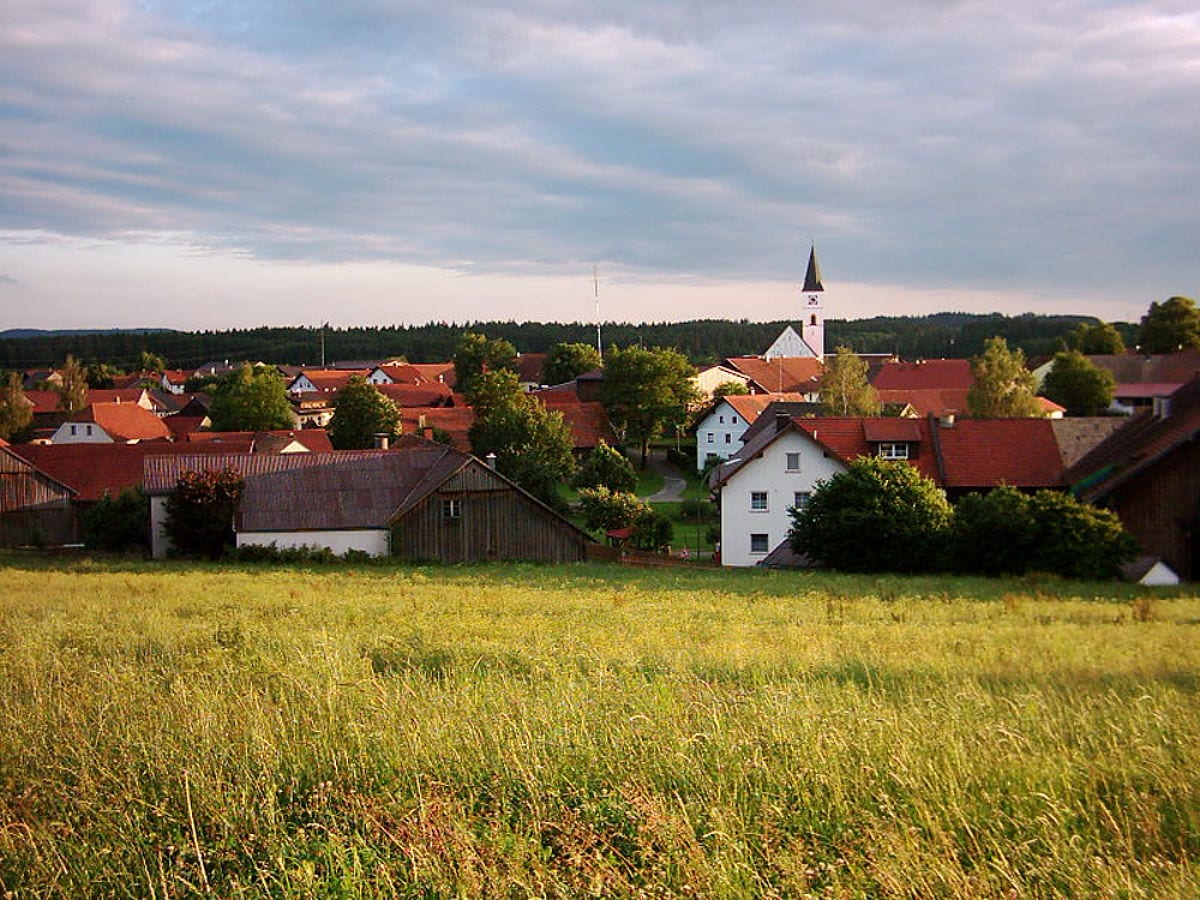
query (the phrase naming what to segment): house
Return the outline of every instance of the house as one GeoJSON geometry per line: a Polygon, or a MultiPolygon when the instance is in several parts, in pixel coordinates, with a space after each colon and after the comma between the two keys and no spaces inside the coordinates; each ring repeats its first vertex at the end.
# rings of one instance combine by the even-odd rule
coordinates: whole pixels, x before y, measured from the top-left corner
{"type": "Polygon", "coordinates": [[[723,360],[721,365],[743,375],[751,393],[802,393],[808,401],[818,401],[821,377],[824,373],[824,364],[821,357],[779,357],[769,360],[762,357],[748,356],[744,357],[730,357],[723,360]]]}
{"type": "Polygon", "coordinates": [[[749,392],[751,388],[751,378],[729,366],[718,364],[699,369],[693,381],[698,392],[706,399],[711,399],[716,389],[722,385],[731,383],[742,386],[749,392]]]}
{"type": "MultiPolygon", "coordinates": [[[[583,561],[592,538],[485,464],[452,447],[423,442],[396,450],[340,452],[319,457],[231,457],[221,461],[244,476],[245,486],[234,524],[238,546],[324,547],[340,554],[352,549],[373,555],[458,563],[494,560],[583,561]]],[[[204,458],[148,458],[144,481],[151,496],[156,556],[165,555],[164,502],[183,472],[205,465],[204,458]]]]}
{"type": "Polygon", "coordinates": [[[440,407],[403,407],[399,410],[400,416],[400,433],[405,435],[414,434],[429,440],[444,439],[452,446],[465,451],[470,449],[469,430],[474,421],[474,411],[468,406],[440,407]]]}
{"type": "Polygon", "coordinates": [[[59,545],[76,542],[79,538],[79,529],[72,508],[75,492],[71,487],[38,468],[0,439],[0,547],[14,547],[37,543],[59,545]]]}
{"type": "Polygon", "coordinates": [[[286,389],[288,393],[294,396],[307,395],[327,395],[335,393],[347,384],[351,378],[357,375],[365,378],[370,373],[366,370],[305,369],[289,382],[286,389]]]}
{"type": "Polygon", "coordinates": [[[93,402],[68,417],[54,433],[51,442],[56,444],[77,443],[132,443],[140,441],[170,440],[171,432],[158,416],[135,403],[117,402],[93,402]]]}
{"type": "Polygon", "coordinates": [[[186,434],[183,441],[193,446],[192,453],[201,452],[196,445],[208,445],[229,444],[246,445],[246,449],[238,452],[279,454],[284,453],[328,453],[334,451],[325,429],[312,428],[291,430],[224,432],[205,431],[186,434]]]}
{"type": "Polygon", "coordinates": [[[615,447],[619,442],[603,404],[597,401],[583,402],[573,392],[565,391],[547,390],[534,392],[534,396],[549,410],[561,413],[571,433],[572,449],[577,459],[586,456],[602,442],[615,447]]]}
{"type": "Polygon", "coordinates": [[[161,374],[160,379],[161,389],[168,393],[175,394],[184,394],[186,382],[192,377],[192,372],[181,370],[166,370],[161,374]]]}
{"type": "Polygon", "coordinates": [[[804,396],[800,394],[767,394],[729,395],[713,401],[700,415],[692,429],[696,437],[696,471],[702,471],[713,458],[725,460],[737,455],[741,449],[743,435],[767,407],[777,402],[804,403],[804,396]]]}
{"type": "Polygon", "coordinates": [[[1140,542],[1144,554],[1160,558],[1180,576],[1191,581],[1200,578],[1200,377],[1188,382],[1150,409],[1139,411],[1073,466],[1066,475],[1074,493],[1082,499],[1108,507],[1116,512],[1126,529],[1140,542]]]}
{"type": "Polygon", "coordinates": [[[871,382],[876,391],[913,391],[930,390],[962,392],[962,409],[957,411],[965,412],[966,393],[975,385],[969,359],[934,359],[909,362],[894,360],[885,361],[879,368],[871,382]]]}
{"type": "MultiPolygon", "coordinates": [[[[1087,359],[1094,365],[1111,373],[1115,381],[1112,408],[1114,412],[1128,415],[1139,409],[1152,407],[1155,399],[1169,396],[1179,388],[1200,375],[1200,350],[1184,350],[1169,354],[1144,355],[1134,351],[1118,354],[1088,355],[1087,359]]],[[[1053,366],[1053,357],[1032,370],[1039,387],[1053,366]]]]}
{"type": "Polygon", "coordinates": [[[528,392],[538,390],[544,384],[543,370],[548,354],[544,353],[520,353],[516,361],[518,378],[522,389],[528,392]]]}
{"type": "Polygon", "coordinates": [[[803,508],[822,482],[843,471],[851,460],[867,454],[906,462],[937,483],[953,499],[971,491],[989,489],[1001,483],[1027,490],[1062,487],[1064,466],[1053,426],[1048,419],[956,419],[950,415],[941,419],[851,418],[777,418],[774,429],[764,427],[737,457],[712,472],[709,486],[717,493],[720,510],[722,563],[732,567],[758,564],[785,539],[791,525],[790,509],[803,508]]]}

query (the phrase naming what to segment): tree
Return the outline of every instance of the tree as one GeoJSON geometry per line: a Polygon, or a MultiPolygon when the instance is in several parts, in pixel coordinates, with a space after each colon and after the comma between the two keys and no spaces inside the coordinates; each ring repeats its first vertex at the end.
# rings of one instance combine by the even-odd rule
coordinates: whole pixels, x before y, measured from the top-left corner
{"type": "Polygon", "coordinates": [[[749,390],[744,383],[737,381],[726,381],[718,385],[713,391],[712,396],[715,401],[727,396],[749,395],[749,390]]]}
{"type": "Polygon", "coordinates": [[[283,379],[270,370],[256,371],[248,363],[222,377],[214,392],[210,413],[213,431],[268,431],[293,427],[292,411],[283,379]]]}
{"type": "Polygon", "coordinates": [[[1101,320],[1093,324],[1081,323],[1070,336],[1070,347],[1086,355],[1117,355],[1125,352],[1125,344],[1120,332],[1111,324],[1101,320]]]}
{"type": "Polygon", "coordinates": [[[857,417],[880,415],[880,405],[876,392],[867,380],[868,364],[848,347],[839,346],[833,359],[829,362],[821,382],[820,396],[823,414],[829,416],[857,417]]]}
{"type": "Polygon", "coordinates": [[[930,571],[941,563],[945,536],[951,520],[951,509],[943,491],[909,464],[872,457],[860,457],[814,492],[806,508],[791,510],[793,522],[789,535],[792,548],[832,568],[848,571],[930,571]]]}
{"type": "Polygon", "coordinates": [[[8,376],[7,382],[0,390],[0,439],[9,440],[21,435],[29,428],[33,419],[33,405],[25,395],[21,375],[17,372],[11,372],[8,376]]]}
{"type": "Polygon", "coordinates": [[[685,356],[675,350],[663,348],[648,349],[630,347],[624,350],[612,348],[606,362],[601,393],[601,399],[613,425],[629,439],[640,444],[640,467],[645,468],[649,443],[670,427],[684,425],[690,407],[700,396],[694,384],[695,371],[685,356]]]}
{"type": "Polygon", "coordinates": [[[467,332],[461,336],[456,347],[453,358],[455,369],[456,389],[471,399],[475,388],[475,383],[482,373],[496,370],[516,371],[516,351],[512,344],[505,340],[490,340],[483,334],[467,332]]]}
{"type": "Polygon", "coordinates": [[[586,528],[593,531],[608,531],[633,525],[641,513],[647,508],[646,504],[630,492],[616,491],[603,486],[592,488],[584,488],[579,491],[579,510],[586,528]]]}
{"type": "Polygon", "coordinates": [[[1181,349],[1200,349],[1200,310],[1193,299],[1180,296],[1173,296],[1161,304],[1153,302],[1141,321],[1138,337],[1139,348],[1143,353],[1152,354],[1171,353],[1181,349]]]}
{"type": "Polygon", "coordinates": [[[971,492],[956,503],[950,537],[950,556],[955,569],[960,572],[994,576],[1025,573],[1038,533],[1027,495],[1009,486],[1001,485],[986,493],[971,492]]]}
{"type": "Polygon", "coordinates": [[[668,548],[673,537],[673,526],[671,520],[664,514],[647,505],[635,518],[633,524],[633,532],[629,539],[636,549],[654,552],[662,552],[668,548]]]}
{"type": "Polygon", "coordinates": [[[373,446],[376,434],[383,433],[393,438],[399,428],[399,413],[395,404],[362,376],[353,376],[335,397],[333,417],[328,427],[328,435],[333,446],[337,449],[365,449],[373,446]]]}
{"type": "Polygon", "coordinates": [[[614,491],[631,493],[635,491],[638,476],[632,465],[620,451],[601,441],[590,453],[574,477],[572,484],[576,489],[596,488],[602,486],[614,491]]]}
{"type": "Polygon", "coordinates": [[[87,376],[84,368],[72,355],[68,355],[63,366],[59,371],[61,380],[55,389],[60,394],[59,408],[64,412],[71,414],[81,409],[86,405],[88,388],[87,376]]]}
{"type": "Polygon", "coordinates": [[[1020,349],[1010,350],[1004,338],[996,336],[986,340],[983,353],[970,361],[975,383],[968,393],[968,408],[971,416],[978,418],[1010,418],[1039,416],[1043,414],[1035,394],[1035,378],[1025,365],[1025,355],[1020,349]]]}
{"type": "Polygon", "coordinates": [[[495,452],[497,469],[534,496],[556,508],[561,505],[557,492],[557,485],[567,480],[575,469],[571,431],[561,413],[548,411],[537,399],[521,390],[517,374],[502,369],[484,372],[479,375],[474,390],[475,419],[468,433],[473,453],[481,458],[495,452]]]}
{"type": "Polygon", "coordinates": [[[182,474],[174,490],[168,495],[164,528],[175,549],[182,554],[216,559],[235,543],[233,517],[242,494],[244,483],[242,476],[232,468],[222,470],[188,471],[182,474]]]}
{"type": "Polygon", "coordinates": [[[137,365],[137,371],[160,373],[164,371],[167,367],[165,359],[161,356],[142,349],[138,356],[137,365]]]}
{"type": "Polygon", "coordinates": [[[1119,576],[1122,565],[1136,556],[1138,549],[1137,541],[1125,531],[1116,513],[1090,506],[1067,494],[1047,490],[1038,492],[1030,499],[1030,511],[1036,523],[1036,537],[1029,559],[1029,570],[1049,572],[1072,578],[1113,578],[1119,576]]]}
{"type": "Polygon", "coordinates": [[[600,353],[593,346],[583,343],[557,343],[549,352],[543,367],[543,379],[546,384],[554,385],[572,381],[579,375],[599,368],[602,364],[600,353]]]}
{"type": "Polygon", "coordinates": [[[149,500],[139,487],[132,487],[122,491],[115,500],[107,493],[83,513],[83,532],[85,546],[91,549],[118,552],[136,551],[147,552],[150,547],[150,521],[149,500]]]}
{"type": "Polygon", "coordinates": [[[1070,416],[1091,416],[1102,415],[1112,402],[1115,385],[1115,379],[1112,373],[1096,366],[1079,350],[1070,350],[1056,354],[1052,368],[1044,380],[1042,390],[1044,396],[1065,407],[1070,416]]]}
{"type": "Polygon", "coordinates": [[[112,389],[115,384],[115,378],[123,374],[119,369],[104,363],[94,363],[86,366],[85,375],[88,387],[92,389],[112,389]]]}

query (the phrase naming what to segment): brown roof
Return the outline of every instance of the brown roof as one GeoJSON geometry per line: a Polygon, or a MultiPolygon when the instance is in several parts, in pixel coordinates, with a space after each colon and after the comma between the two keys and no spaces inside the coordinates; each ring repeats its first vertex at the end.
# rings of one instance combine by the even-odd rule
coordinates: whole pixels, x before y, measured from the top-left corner
{"type": "Polygon", "coordinates": [[[876,388],[877,398],[881,404],[899,406],[911,406],[917,415],[922,417],[930,414],[939,415],[950,413],[966,414],[968,408],[967,399],[969,388],[887,389],[883,390],[876,388]]]}
{"type": "Polygon", "coordinates": [[[334,452],[325,429],[313,428],[292,430],[223,432],[217,431],[198,431],[185,434],[184,440],[194,446],[198,444],[228,443],[247,444],[247,452],[260,453],[277,453],[294,441],[300,444],[313,453],[325,453],[334,452]]]}
{"type": "Polygon", "coordinates": [[[520,381],[542,385],[542,373],[548,353],[522,353],[517,356],[517,370],[520,381]]]}
{"type": "Polygon", "coordinates": [[[1186,350],[1175,353],[1144,356],[1135,352],[1112,355],[1091,355],[1086,358],[1093,364],[1112,373],[1118,386],[1124,385],[1153,384],[1161,385],[1166,384],[1182,385],[1200,376],[1200,350],[1186,350]]]}
{"type": "Polygon", "coordinates": [[[1169,409],[1164,415],[1147,410],[1134,416],[1074,465],[1067,474],[1067,479],[1084,498],[1090,500],[1103,496],[1124,482],[1153,465],[1181,445],[1200,437],[1200,376],[1177,389],[1169,399],[1169,409]]]}
{"type": "Polygon", "coordinates": [[[401,434],[418,434],[423,422],[424,427],[430,429],[438,429],[447,433],[455,447],[461,450],[468,450],[470,446],[468,432],[474,421],[474,411],[468,406],[440,407],[401,407],[400,412],[401,434]]]}
{"type": "Polygon", "coordinates": [[[452,404],[454,395],[449,385],[437,382],[423,382],[418,384],[414,383],[379,384],[375,386],[382,394],[398,406],[439,406],[452,404]]]}
{"type": "Polygon", "coordinates": [[[599,402],[581,402],[550,405],[549,409],[562,413],[565,422],[571,430],[573,450],[589,450],[595,448],[601,441],[613,445],[617,444],[617,439],[603,405],[599,402]]]}
{"type": "Polygon", "coordinates": [[[182,440],[187,435],[201,430],[209,420],[207,416],[194,416],[172,415],[164,418],[163,422],[171,433],[174,440],[182,440]]]}
{"type": "Polygon", "coordinates": [[[760,357],[735,357],[725,359],[722,364],[735,370],[750,378],[761,392],[783,393],[788,392],[810,393],[819,389],[820,379],[824,372],[824,366],[821,360],[813,357],[781,357],[768,361],[760,357]]]}
{"type": "Polygon", "coordinates": [[[155,440],[159,439],[166,440],[171,438],[170,431],[157,416],[135,403],[127,402],[98,402],[89,404],[68,418],[68,422],[88,422],[98,424],[113,440],[122,442],[155,440]]]}
{"type": "Polygon", "coordinates": [[[444,481],[471,461],[468,455],[449,447],[433,443],[401,450],[371,452],[347,458],[339,454],[324,457],[321,465],[300,467],[292,470],[246,474],[245,487],[236,521],[238,531],[290,531],[383,528],[429,494],[444,481]]]}

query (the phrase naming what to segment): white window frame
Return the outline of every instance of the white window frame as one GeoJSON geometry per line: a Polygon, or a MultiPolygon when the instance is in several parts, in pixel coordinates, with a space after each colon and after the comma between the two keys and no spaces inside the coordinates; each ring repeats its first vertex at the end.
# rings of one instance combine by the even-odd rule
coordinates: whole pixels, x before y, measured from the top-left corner
{"type": "Polygon", "coordinates": [[[797,472],[801,471],[802,459],[802,454],[798,452],[787,452],[785,455],[785,471],[790,472],[797,472]],[[793,459],[795,463],[793,466],[793,459]]]}
{"type": "Polygon", "coordinates": [[[750,533],[750,551],[751,555],[757,555],[766,556],[770,551],[770,538],[769,533],[750,533]],[[763,549],[755,549],[756,538],[760,538],[763,549]]]}
{"type": "Polygon", "coordinates": [[[878,452],[878,456],[883,459],[900,461],[910,459],[910,445],[905,442],[884,442],[879,445],[878,452]]]}
{"type": "Polygon", "coordinates": [[[769,511],[769,493],[766,491],[752,491],[750,494],[750,511],[754,513],[765,513],[769,511]],[[758,504],[761,499],[761,505],[758,504]]]}
{"type": "Polygon", "coordinates": [[[442,517],[444,521],[459,521],[462,517],[462,498],[447,498],[442,500],[442,517]]]}
{"type": "Polygon", "coordinates": [[[715,442],[715,434],[712,432],[707,432],[707,443],[711,444],[715,442]]]}

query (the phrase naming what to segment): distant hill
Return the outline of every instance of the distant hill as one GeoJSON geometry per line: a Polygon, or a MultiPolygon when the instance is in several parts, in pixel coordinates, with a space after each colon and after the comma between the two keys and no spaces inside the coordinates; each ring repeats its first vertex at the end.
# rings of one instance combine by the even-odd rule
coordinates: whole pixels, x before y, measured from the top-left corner
{"type": "Polygon", "coordinates": [[[0,331],[0,340],[88,335],[128,333],[133,334],[155,334],[172,332],[172,329],[152,328],[114,329],[63,329],[53,330],[16,328],[0,331]]]}
{"type": "MultiPolygon", "coordinates": [[[[142,350],[164,357],[171,367],[189,369],[214,359],[238,359],[297,365],[315,365],[321,361],[322,340],[320,330],[298,326],[191,332],[156,329],[41,332],[27,329],[13,330],[0,334],[0,369],[26,369],[59,365],[69,353],[87,363],[107,363],[126,370],[135,365],[142,350]]],[[[998,334],[1030,356],[1052,353],[1061,340],[1081,322],[1095,322],[1093,317],[948,313],[921,316],[891,316],[857,320],[827,320],[826,349],[846,345],[859,352],[895,353],[904,358],[966,358],[980,353],[987,338],[998,334]]],[[[595,324],[497,321],[327,329],[324,336],[325,360],[368,360],[396,356],[415,362],[447,361],[465,330],[509,341],[521,352],[546,352],[559,342],[595,343],[595,324]]],[[[761,354],[790,322],[698,320],[672,323],[606,323],[601,326],[604,346],[664,346],[681,350],[694,364],[707,364],[729,356],[761,354]]],[[[1115,323],[1130,344],[1136,325],[1115,323]]]]}

